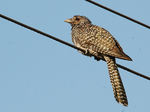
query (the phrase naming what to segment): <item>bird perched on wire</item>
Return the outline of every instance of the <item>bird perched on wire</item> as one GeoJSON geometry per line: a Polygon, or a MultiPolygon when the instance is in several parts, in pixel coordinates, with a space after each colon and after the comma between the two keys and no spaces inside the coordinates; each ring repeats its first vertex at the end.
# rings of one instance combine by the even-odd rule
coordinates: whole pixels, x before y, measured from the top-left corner
{"type": "Polygon", "coordinates": [[[65,20],[65,22],[70,23],[72,27],[72,40],[75,45],[76,46],[86,51],[84,52],[79,51],[86,56],[94,56],[96,60],[104,59],[107,63],[108,69],[113,90],[116,101],[126,106],[128,105],[128,102],[125,90],[116,64],[115,58],[118,58],[131,61],[132,59],[127,55],[123,52],[123,50],[115,38],[106,30],[105,29],[98,26],[92,24],[91,21],[86,17],[77,15],[73,17],[73,18],[65,20]]]}

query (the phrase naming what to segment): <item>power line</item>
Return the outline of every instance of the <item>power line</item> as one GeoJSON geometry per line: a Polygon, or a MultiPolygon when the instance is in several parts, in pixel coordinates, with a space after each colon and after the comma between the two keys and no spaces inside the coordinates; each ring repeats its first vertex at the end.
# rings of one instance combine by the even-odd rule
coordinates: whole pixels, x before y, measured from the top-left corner
{"type": "Polygon", "coordinates": [[[127,19],[133,22],[143,26],[149,29],[150,29],[150,26],[143,23],[132,18],[118,12],[109,8],[98,3],[91,0],[84,0],[95,5],[102,8],[115,14],[127,19]]]}
{"type": "Polygon", "coordinates": [[[119,64],[117,64],[118,67],[132,73],[144,78],[150,80],[150,77],[144,75],[135,71],[128,68],[119,64]]]}
{"type": "MultiPolygon", "coordinates": [[[[0,14],[0,17],[7,20],[12,22],[23,27],[35,32],[45,36],[54,40],[61,43],[73,48],[79,50],[83,52],[84,52],[86,51],[73,45],[69,43],[57,38],[53,36],[43,32],[30,26],[29,26],[18,21],[4,15],[0,14]]],[[[119,64],[117,64],[118,68],[119,66],[120,68],[132,73],[136,75],[144,78],[148,80],[150,80],[150,77],[144,75],[135,71],[128,68],[119,64]]]]}

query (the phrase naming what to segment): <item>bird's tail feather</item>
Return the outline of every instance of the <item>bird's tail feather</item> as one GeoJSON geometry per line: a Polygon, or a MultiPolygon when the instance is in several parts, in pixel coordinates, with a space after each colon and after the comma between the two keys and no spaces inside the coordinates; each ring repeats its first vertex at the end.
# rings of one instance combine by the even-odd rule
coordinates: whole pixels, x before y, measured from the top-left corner
{"type": "Polygon", "coordinates": [[[106,60],[109,72],[110,78],[110,79],[112,86],[114,94],[114,96],[117,102],[123,104],[125,106],[129,105],[128,104],[127,98],[123,84],[120,76],[119,73],[115,60],[116,59],[108,56],[104,56],[105,60],[106,60]]]}

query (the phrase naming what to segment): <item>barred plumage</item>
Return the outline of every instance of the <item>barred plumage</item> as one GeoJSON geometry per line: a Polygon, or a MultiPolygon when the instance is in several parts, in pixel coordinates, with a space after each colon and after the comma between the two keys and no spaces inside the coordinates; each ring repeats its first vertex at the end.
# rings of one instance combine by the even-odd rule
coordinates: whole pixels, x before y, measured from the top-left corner
{"type": "Polygon", "coordinates": [[[131,60],[131,58],[124,53],[120,45],[119,44],[111,34],[106,30],[105,29],[98,26],[92,24],[91,22],[87,17],[83,16],[74,16],[73,18],[65,20],[65,22],[67,22],[71,24],[72,28],[72,40],[74,44],[78,47],[83,49],[88,52],[82,54],[89,56],[94,56],[96,60],[104,59],[107,63],[109,72],[114,94],[114,96],[118,102],[126,106],[128,105],[128,103],[126,95],[117,67],[115,60],[115,58],[118,58],[127,60],[131,60]]]}
{"type": "Polygon", "coordinates": [[[119,74],[119,72],[117,68],[117,66],[115,62],[115,58],[110,57],[106,56],[104,56],[105,59],[107,63],[110,76],[110,79],[111,81],[114,94],[114,96],[116,99],[116,101],[124,105],[125,106],[129,105],[128,104],[127,98],[124,88],[121,78],[119,74]]]}

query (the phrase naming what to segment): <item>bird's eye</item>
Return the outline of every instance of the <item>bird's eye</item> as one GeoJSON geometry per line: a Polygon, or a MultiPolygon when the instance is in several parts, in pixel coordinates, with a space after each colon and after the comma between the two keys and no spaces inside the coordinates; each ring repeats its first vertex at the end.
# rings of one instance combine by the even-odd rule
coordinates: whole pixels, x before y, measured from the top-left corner
{"type": "Polygon", "coordinates": [[[76,19],[78,22],[80,20],[77,16],[76,19]]]}

